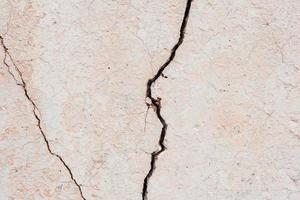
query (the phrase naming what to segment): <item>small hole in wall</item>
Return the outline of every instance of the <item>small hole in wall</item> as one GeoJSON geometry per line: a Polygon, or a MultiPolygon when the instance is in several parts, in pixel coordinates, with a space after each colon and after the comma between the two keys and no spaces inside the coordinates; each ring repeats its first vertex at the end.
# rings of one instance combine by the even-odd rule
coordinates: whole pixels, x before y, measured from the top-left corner
{"type": "Polygon", "coordinates": [[[167,76],[162,73],[161,76],[164,78],[168,78],[168,76],[167,76]]]}

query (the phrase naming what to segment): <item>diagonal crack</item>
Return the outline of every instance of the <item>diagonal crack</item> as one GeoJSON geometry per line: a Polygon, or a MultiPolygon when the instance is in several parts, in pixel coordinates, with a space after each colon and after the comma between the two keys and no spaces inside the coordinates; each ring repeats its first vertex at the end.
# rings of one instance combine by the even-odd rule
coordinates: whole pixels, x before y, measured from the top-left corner
{"type": "Polygon", "coordinates": [[[168,126],[164,118],[162,117],[161,112],[161,99],[160,97],[154,98],[152,95],[152,86],[160,76],[161,76],[165,77],[163,73],[167,66],[171,63],[175,56],[177,50],[183,42],[188,19],[191,6],[193,0],[187,0],[184,15],[180,29],[180,34],[177,42],[173,47],[171,51],[171,53],[169,57],[153,77],[148,80],[147,85],[146,94],[146,98],[151,100],[151,104],[146,102],[147,108],[148,110],[150,106],[153,106],[155,112],[157,117],[162,125],[162,127],[160,137],[158,143],[160,147],[160,149],[153,152],[152,152],[151,156],[150,169],[144,179],[143,186],[142,194],[142,198],[143,200],[147,200],[148,198],[147,193],[148,195],[148,186],[150,179],[152,176],[156,168],[156,162],[160,154],[166,150],[166,147],[164,143],[167,130],[167,126],[168,126]]]}
{"type": "Polygon", "coordinates": [[[39,110],[36,104],[32,98],[30,96],[28,92],[26,83],[24,80],[23,75],[14,61],[8,49],[4,43],[4,39],[0,34],[0,43],[4,51],[4,56],[3,63],[7,68],[9,73],[12,77],[18,86],[22,87],[25,96],[32,106],[33,112],[33,114],[37,122],[37,125],[47,147],[49,153],[59,159],[59,161],[63,164],[65,168],[68,172],[73,182],[74,182],[78,189],[80,193],[81,198],[84,200],[86,200],[86,199],[83,195],[81,187],[78,183],[74,177],[72,172],[70,168],[66,163],[61,156],[53,152],[51,148],[48,140],[42,128],[41,124],[41,120],[39,116],[39,110]],[[18,75],[19,81],[11,70],[11,66],[7,63],[7,59],[8,57],[12,64],[18,75]]]}

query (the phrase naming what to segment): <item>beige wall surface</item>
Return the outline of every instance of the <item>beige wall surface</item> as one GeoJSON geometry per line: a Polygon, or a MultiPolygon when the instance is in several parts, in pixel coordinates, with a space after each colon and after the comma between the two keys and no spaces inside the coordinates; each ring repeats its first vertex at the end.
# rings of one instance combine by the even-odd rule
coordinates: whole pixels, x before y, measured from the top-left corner
{"type": "Polygon", "coordinates": [[[215,200],[300,200],[300,0],[164,0],[43,0],[0,0],[0,200],[215,200]]]}

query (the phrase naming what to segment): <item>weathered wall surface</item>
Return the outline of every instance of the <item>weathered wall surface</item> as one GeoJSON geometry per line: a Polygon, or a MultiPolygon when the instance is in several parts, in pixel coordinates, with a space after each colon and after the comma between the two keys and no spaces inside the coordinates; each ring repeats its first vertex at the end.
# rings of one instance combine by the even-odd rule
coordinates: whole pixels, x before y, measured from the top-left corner
{"type": "Polygon", "coordinates": [[[0,5],[0,154],[0,199],[33,200],[55,199],[66,200],[136,200],[180,200],[184,199],[199,200],[296,200],[300,199],[300,57],[300,2],[296,0],[240,1],[189,0],[143,1],[72,0],[68,1],[1,0],[0,5]]]}

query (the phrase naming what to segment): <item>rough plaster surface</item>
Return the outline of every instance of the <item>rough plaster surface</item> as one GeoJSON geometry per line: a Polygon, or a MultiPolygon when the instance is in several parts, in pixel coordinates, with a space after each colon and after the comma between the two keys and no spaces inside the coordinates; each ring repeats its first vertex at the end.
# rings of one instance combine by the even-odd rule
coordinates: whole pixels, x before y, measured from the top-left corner
{"type": "Polygon", "coordinates": [[[183,200],[300,200],[300,194],[300,36],[300,0],[241,0],[237,1],[193,0],[140,1],[134,0],[78,0],[66,1],[0,0],[0,7],[0,169],[0,200],[42,200],[46,199],[73,200],[183,200]]]}

